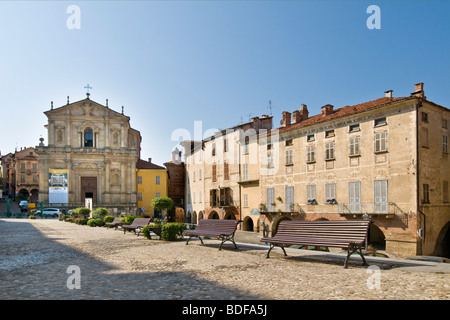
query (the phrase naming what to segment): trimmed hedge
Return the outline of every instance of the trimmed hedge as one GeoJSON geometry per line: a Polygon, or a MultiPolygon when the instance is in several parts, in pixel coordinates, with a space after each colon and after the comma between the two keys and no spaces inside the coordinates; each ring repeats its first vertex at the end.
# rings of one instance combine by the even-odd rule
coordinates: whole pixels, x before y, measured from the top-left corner
{"type": "Polygon", "coordinates": [[[185,229],[186,231],[186,226],[184,223],[174,222],[173,223],[169,223],[165,224],[162,226],[161,237],[162,240],[170,241],[174,241],[178,239],[183,237],[182,233],[185,229]]]}

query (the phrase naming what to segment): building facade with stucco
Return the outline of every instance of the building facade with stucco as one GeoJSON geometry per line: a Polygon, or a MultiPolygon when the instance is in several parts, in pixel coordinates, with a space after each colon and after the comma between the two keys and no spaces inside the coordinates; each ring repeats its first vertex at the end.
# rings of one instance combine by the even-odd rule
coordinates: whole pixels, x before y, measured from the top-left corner
{"type": "Polygon", "coordinates": [[[94,207],[106,207],[111,209],[113,213],[137,213],[136,165],[140,156],[141,137],[139,132],[130,126],[130,118],[123,113],[123,106],[121,113],[113,110],[108,106],[108,101],[103,105],[91,100],[88,93],[86,99],[64,105],[53,109],[53,102],[50,110],[43,113],[49,118],[46,127],[48,131],[47,145],[41,145],[36,149],[39,156],[39,199],[48,205],[71,208],[85,205],[86,199],[92,199],[94,207]]]}

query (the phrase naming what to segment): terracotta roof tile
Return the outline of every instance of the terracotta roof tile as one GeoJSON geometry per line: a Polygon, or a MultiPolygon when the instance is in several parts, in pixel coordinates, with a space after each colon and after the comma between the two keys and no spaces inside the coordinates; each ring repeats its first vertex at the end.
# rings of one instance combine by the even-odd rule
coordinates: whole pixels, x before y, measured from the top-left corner
{"type": "Polygon", "coordinates": [[[401,97],[393,98],[385,97],[359,104],[351,106],[346,106],[333,110],[333,112],[327,115],[322,114],[322,113],[308,118],[298,123],[295,123],[285,127],[280,127],[278,128],[280,132],[288,131],[293,129],[307,126],[337,118],[346,116],[377,108],[388,105],[393,103],[415,99],[418,97],[410,96],[407,97],[401,97]]]}
{"type": "Polygon", "coordinates": [[[139,159],[136,165],[136,168],[139,169],[166,169],[166,168],[152,163],[141,159],[139,159]]]}

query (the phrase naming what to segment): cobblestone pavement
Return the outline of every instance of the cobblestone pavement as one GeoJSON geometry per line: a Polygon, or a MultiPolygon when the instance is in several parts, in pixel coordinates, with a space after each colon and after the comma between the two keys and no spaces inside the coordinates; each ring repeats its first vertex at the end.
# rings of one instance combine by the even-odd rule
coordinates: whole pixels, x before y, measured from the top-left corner
{"type": "Polygon", "coordinates": [[[359,257],[352,258],[347,269],[342,268],[345,256],[290,249],[286,258],[278,249],[273,250],[270,259],[265,258],[267,247],[251,244],[239,244],[239,250],[235,250],[231,244],[225,244],[222,250],[218,250],[219,242],[205,239],[205,246],[194,240],[186,246],[184,241],[168,242],[159,240],[156,236],[151,240],[118,230],[95,227],[82,226],[54,220],[0,219],[0,300],[15,299],[146,299],[159,300],[178,299],[201,300],[263,299],[272,300],[324,300],[328,299],[365,300],[405,299],[450,300],[450,274],[418,262],[410,262],[411,267],[428,266],[428,272],[418,271],[408,271],[404,264],[390,259],[368,259],[371,268],[363,267],[359,257]],[[80,282],[77,281],[69,266],[79,266],[80,282]],[[80,284],[80,289],[68,288],[80,284]]]}

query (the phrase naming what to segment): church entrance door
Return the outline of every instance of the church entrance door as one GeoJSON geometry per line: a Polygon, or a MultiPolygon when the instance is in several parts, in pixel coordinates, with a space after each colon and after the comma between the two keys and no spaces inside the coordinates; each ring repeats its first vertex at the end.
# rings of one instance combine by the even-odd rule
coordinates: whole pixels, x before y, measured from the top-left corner
{"type": "Polygon", "coordinates": [[[81,177],[81,200],[84,204],[86,198],[92,198],[93,200],[94,205],[97,201],[97,177],[81,177]]]}

